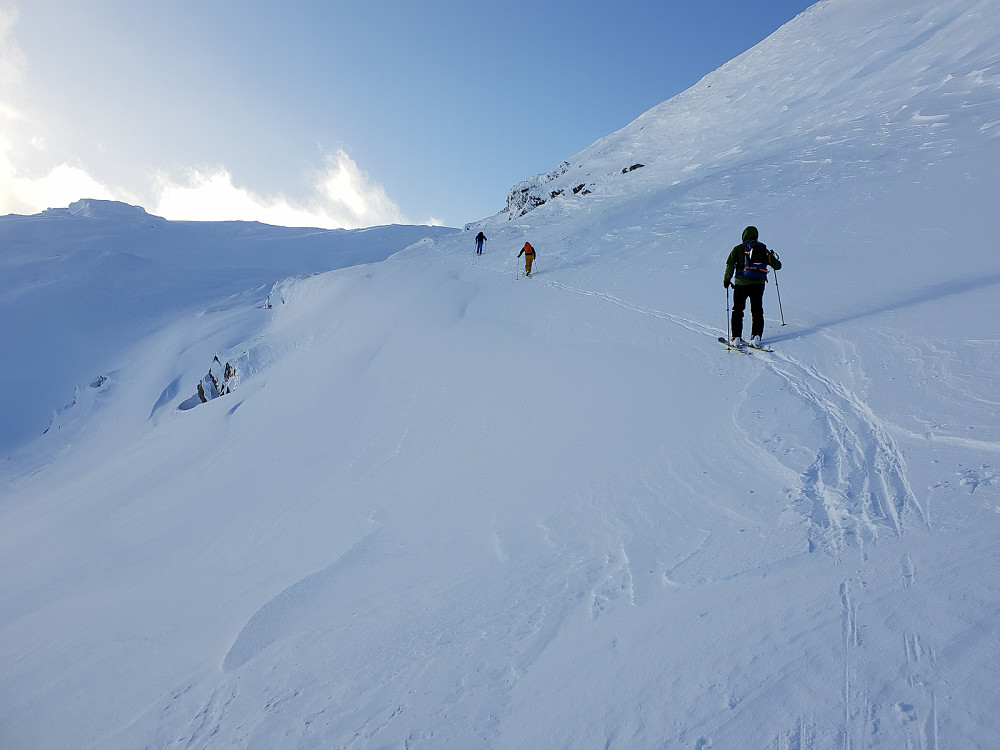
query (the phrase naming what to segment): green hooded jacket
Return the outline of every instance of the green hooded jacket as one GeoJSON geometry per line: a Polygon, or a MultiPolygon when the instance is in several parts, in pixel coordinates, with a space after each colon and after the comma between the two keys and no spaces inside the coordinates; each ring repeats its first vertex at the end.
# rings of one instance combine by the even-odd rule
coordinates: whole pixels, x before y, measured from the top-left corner
{"type": "MultiPolygon", "coordinates": [[[[734,247],[727,259],[724,281],[728,281],[732,279],[737,268],[743,266],[745,250],[743,243],[758,241],[759,234],[757,228],[753,226],[748,226],[743,231],[741,244],[734,247]]],[[[741,276],[732,281],[734,285],[765,284],[767,279],[747,279],[741,276]]],[[[781,267],[781,261],[768,249],[768,265],[778,271],[781,267]]]]}

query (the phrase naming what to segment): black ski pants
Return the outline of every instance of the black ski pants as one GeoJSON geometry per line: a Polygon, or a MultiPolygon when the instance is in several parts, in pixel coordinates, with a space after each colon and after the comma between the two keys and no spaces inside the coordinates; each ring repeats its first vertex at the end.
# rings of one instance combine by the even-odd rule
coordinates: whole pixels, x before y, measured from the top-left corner
{"type": "Polygon", "coordinates": [[[736,337],[742,337],[744,311],[748,299],[750,303],[752,321],[751,336],[762,336],[764,328],[763,295],[766,287],[764,283],[733,285],[733,307],[731,321],[731,336],[736,337]]]}

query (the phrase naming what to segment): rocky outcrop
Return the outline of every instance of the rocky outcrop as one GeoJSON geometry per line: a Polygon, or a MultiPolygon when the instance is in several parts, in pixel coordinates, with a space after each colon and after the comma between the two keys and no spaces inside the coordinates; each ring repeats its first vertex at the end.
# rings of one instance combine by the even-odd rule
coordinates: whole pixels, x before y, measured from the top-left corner
{"type": "MultiPolygon", "coordinates": [[[[570,192],[574,195],[583,196],[591,194],[596,183],[593,181],[583,182],[573,185],[569,177],[562,179],[570,169],[570,163],[565,161],[555,169],[520,182],[511,189],[508,195],[506,212],[509,220],[518,218],[553,199],[570,192]]],[[[637,162],[621,169],[622,176],[643,168],[645,164],[637,162]]],[[[617,175],[612,172],[605,177],[612,178],[617,175]]]]}
{"type": "Polygon", "coordinates": [[[565,174],[569,168],[569,162],[564,162],[559,167],[544,174],[534,176],[517,184],[510,190],[507,200],[508,218],[513,219],[522,216],[553,198],[561,194],[563,190],[553,190],[547,185],[565,174]]]}
{"type": "Polygon", "coordinates": [[[202,378],[197,387],[197,393],[202,403],[230,393],[238,386],[240,377],[238,369],[230,362],[223,363],[216,355],[207,374],[202,378]]]}

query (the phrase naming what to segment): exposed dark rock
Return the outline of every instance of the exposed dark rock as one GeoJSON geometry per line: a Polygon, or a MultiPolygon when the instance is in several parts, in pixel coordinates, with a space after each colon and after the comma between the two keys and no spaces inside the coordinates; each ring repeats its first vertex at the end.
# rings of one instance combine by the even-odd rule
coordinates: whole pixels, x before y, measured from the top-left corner
{"type": "Polygon", "coordinates": [[[239,373],[235,366],[229,362],[223,363],[216,355],[208,372],[197,385],[197,393],[202,403],[230,393],[236,388],[239,382],[239,373]]]}
{"type": "Polygon", "coordinates": [[[519,183],[510,190],[507,201],[508,219],[514,219],[524,215],[562,193],[561,189],[557,191],[546,190],[544,186],[566,173],[570,166],[568,162],[563,162],[559,167],[547,173],[535,176],[519,183]]]}

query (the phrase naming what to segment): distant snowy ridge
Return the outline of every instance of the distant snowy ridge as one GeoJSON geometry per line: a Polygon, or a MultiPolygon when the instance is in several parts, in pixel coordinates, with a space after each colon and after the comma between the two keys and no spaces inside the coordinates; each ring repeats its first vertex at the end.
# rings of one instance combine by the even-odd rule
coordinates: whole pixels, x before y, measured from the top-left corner
{"type": "MultiPolygon", "coordinates": [[[[166,219],[148,214],[144,208],[114,201],[91,199],[81,199],[69,205],[65,212],[74,217],[107,220],[126,223],[136,220],[155,220],[162,223],[166,219]]],[[[43,214],[48,215],[60,215],[64,209],[49,209],[43,214]]]]}

